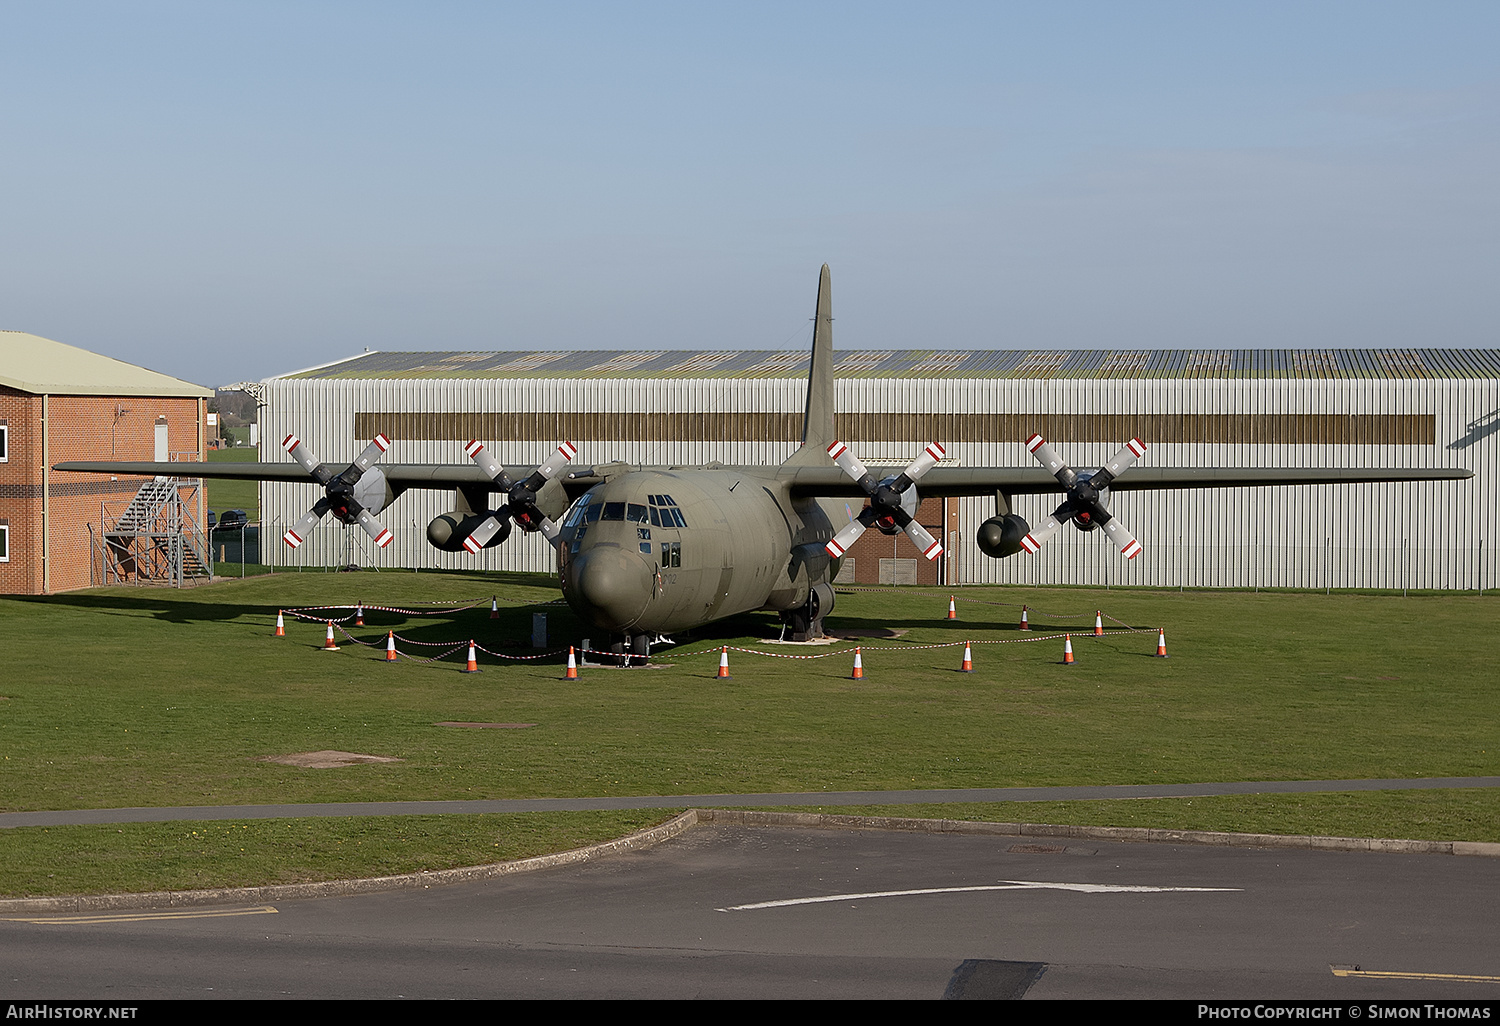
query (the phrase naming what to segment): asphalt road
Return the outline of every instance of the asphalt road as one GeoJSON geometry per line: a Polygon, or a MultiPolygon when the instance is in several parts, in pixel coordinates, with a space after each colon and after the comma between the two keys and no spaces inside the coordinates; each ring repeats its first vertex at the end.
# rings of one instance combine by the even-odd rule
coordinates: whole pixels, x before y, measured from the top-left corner
{"type": "Polygon", "coordinates": [[[1206,847],[871,831],[706,825],[652,848],[480,883],[243,906],[51,916],[7,914],[0,921],[0,995],[7,999],[298,998],[937,998],[948,997],[1255,999],[1312,998],[1352,1003],[1405,997],[1490,1003],[1500,997],[1495,923],[1500,920],[1500,859],[1443,856],[1206,847]]]}

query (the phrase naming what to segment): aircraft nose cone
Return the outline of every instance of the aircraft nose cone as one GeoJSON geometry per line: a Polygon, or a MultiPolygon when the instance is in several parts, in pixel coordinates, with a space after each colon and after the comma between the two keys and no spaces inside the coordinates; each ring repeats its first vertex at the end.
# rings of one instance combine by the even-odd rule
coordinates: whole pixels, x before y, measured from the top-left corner
{"type": "Polygon", "coordinates": [[[586,551],[574,559],[569,568],[575,606],[582,605],[580,612],[600,627],[608,630],[623,631],[635,624],[643,614],[653,593],[654,580],[650,569],[637,553],[614,547],[597,547],[586,551]]]}

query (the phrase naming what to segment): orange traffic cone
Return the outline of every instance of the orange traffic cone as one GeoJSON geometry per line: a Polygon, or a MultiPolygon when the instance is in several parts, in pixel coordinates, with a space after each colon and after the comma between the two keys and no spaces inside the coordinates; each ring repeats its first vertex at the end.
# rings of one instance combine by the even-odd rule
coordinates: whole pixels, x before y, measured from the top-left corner
{"type": "Polygon", "coordinates": [[[730,679],[728,657],[728,646],[723,646],[721,653],[721,657],[717,673],[717,679],[730,679]]]}
{"type": "Polygon", "coordinates": [[[397,662],[397,655],[393,633],[393,631],[388,631],[388,638],[385,659],[386,662],[397,662]]]}
{"type": "Polygon", "coordinates": [[[863,679],[864,675],[861,656],[861,649],[856,647],[854,658],[852,671],[850,679],[858,680],[863,679]]]}
{"type": "Polygon", "coordinates": [[[285,636],[285,630],[282,610],[278,610],[275,632],[274,636],[279,637],[285,636]]]}
{"type": "Polygon", "coordinates": [[[973,672],[972,657],[971,653],[970,642],[966,640],[961,669],[961,672],[973,672]]]}
{"type": "Polygon", "coordinates": [[[1023,605],[1019,627],[1020,630],[1029,630],[1030,626],[1028,620],[1028,616],[1027,607],[1023,605]]]}
{"type": "Polygon", "coordinates": [[[1075,665],[1074,653],[1071,643],[1071,635],[1065,635],[1065,644],[1063,664],[1067,666],[1075,665]]]}
{"type": "Polygon", "coordinates": [[[480,671],[477,665],[476,652],[476,648],[472,639],[468,646],[467,664],[465,668],[462,672],[469,673],[476,673],[480,671]]]}
{"type": "Polygon", "coordinates": [[[1157,646],[1156,657],[1167,658],[1168,656],[1165,643],[1164,629],[1159,629],[1159,634],[1157,646]]]}
{"type": "Polygon", "coordinates": [[[497,600],[497,596],[492,596],[492,608],[490,616],[491,619],[495,619],[499,618],[497,600]]]}
{"type": "Polygon", "coordinates": [[[338,651],[340,647],[335,644],[333,623],[331,620],[327,622],[327,630],[323,650],[330,651],[338,651]]]}
{"type": "Polygon", "coordinates": [[[1094,628],[1094,632],[1095,636],[1102,636],[1104,633],[1102,621],[1102,611],[1096,611],[1096,622],[1094,628]]]}
{"type": "Polygon", "coordinates": [[[567,667],[565,679],[573,680],[578,678],[578,673],[574,647],[570,646],[567,663],[567,667]]]}
{"type": "Polygon", "coordinates": [[[946,619],[953,620],[957,619],[955,600],[954,596],[950,596],[950,602],[946,619]]]}
{"type": "Polygon", "coordinates": [[[362,603],[357,606],[355,622],[355,626],[365,627],[362,603]]]}

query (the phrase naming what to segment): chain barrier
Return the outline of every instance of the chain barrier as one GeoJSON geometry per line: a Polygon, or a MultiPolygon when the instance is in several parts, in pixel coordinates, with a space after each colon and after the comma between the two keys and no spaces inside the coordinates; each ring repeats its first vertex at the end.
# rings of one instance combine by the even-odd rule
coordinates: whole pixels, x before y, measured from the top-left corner
{"type": "MultiPolygon", "coordinates": [[[[387,636],[369,642],[356,637],[343,626],[355,613],[339,618],[309,615],[306,610],[326,610],[347,609],[420,615],[460,612],[482,605],[483,599],[464,605],[429,611],[404,610],[395,607],[331,605],[281,610],[300,619],[334,625],[347,640],[366,647],[380,648],[392,637],[402,645],[445,649],[431,658],[422,658],[397,650],[398,658],[422,664],[440,661],[472,644],[475,650],[502,660],[535,661],[559,657],[573,650],[582,662],[589,655],[615,659],[640,657],[627,652],[576,647],[566,650],[561,648],[533,655],[512,655],[492,650],[470,640],[455,642],[423,642],[389,632],[387,636]]],[[[1075,636],[1072,631],[1001,639],[980,639],[926,644],[884,643],[879,639],[868,639],[856,645],[852,639],[838,639],[845,646],[821,653],[803,654],[772,652],[738,646],[715,646],[703,649],[671,652],[671,657],[689,658],[701,655],[718,655],[726,651],[775,658],[798,660],[815,660],[850,654],[851,648],[863,649],[869,640],[876,640],[871,652],[908,652],[976,645],[1021,644],[1061,640],[1075,636]]],[[[1079,632],[1076,636],[1081,641],[1127,634],[1151,634],[1161,628],[1136,628],[1115,617],[1096,611],[1096,615],[1121,626],[1101,635],[1079,632]]],[[[966,598],[968,602],[1000,606],[1013,605],[966,598]]],[[[845,589],[849,591],[873,592],[877,589],[845,589]]],[[[1043,613],[1039,615],[1062,618],[1062,614],[1043,613]]]]}
{"type": "MultiPolygon", "coordinates": [[[[1087,617],[1087,613],[1060,613],[1048,612],[1018,603],[999,602],[958,596],[957,592],[949,592],[950,596],[955,602],[977,604],[1004,608],[1027,609],[1032,613],[1054,619],[1082,619],[1087,617]]],[[[883,594],[891,594],[887,589],[881,589],[850,587],[841,587],[836,594],[864,593],[883,594]]],[[[1123,623],[1123,621],[1114,620],[1114,622],[1123,623]]]]}

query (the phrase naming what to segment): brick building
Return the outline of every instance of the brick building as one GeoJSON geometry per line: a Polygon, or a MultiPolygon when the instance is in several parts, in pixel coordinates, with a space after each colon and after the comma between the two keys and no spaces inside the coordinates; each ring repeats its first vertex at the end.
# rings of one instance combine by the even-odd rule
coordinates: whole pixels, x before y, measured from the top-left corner
{"type": "MultiPolygon", "coordinates": [[[[0,330],[0,594],[43,594],[89,586],[102,580],[105,526],[113,524],[149,478],[58,472],[50,468],[61,461],[118,459],[201,462],[205,447],[204,422],[210,389],[24,332],[0,330]]],[[[199,525],[206,515],[204,495],[194,480],[177,490],[199,525]]]]}

